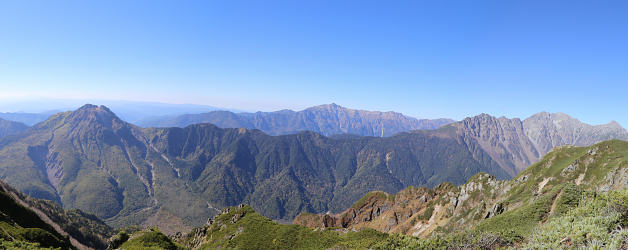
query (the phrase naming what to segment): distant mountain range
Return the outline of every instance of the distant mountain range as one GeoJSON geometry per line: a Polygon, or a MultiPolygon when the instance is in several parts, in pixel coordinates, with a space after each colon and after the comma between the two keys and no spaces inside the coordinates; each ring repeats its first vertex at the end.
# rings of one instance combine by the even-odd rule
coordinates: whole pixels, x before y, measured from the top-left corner
{"type": "MultiPolygon", "coordinates": [[[[190,229],[227,206],[247,203],[262,214],[273,219],[290,220],[302,212],[341,212],[367,193],[376,190],[394,193],[412,185],[433,187],[443,182],[461,185],[476,173],[486,172],[502,180],[514,176],[547,152],[542,149],[553,145],[593,143],[611,138],[627,140],[628,133],[615,123],[599,126],[590,126],[558,114],[533,116],[532,120],[497,118],[484,114],[432,130],[416,130],[387,137],[340,136],[326,137],[311,131],[288,135],[270,136],[260,131],[241,128],[222,128],[209,124],[196,124],[181,128],[141,128],[124,121],[104,106],[86,105],[75,111],[59,113],[15,136],[0,138],[0,178],[32,197],[54,200],[67,208],[77,208],[96,215],[116,227],[133,224],[165,226],[167,232],[190,229]],[[552,135],[551,140],[542,140],[538,134],[552,135]],[[568,128],[574,128],[584,134],[579,134],[568,128]]],[[[340,110],[332,105],[322,107],[340,110]]]]}
{"type": "Polygon", "coordinates": [[[13,113],[9,112],[5,113],[0,113],[0,119],[3,119],[16,122],[22,123],[28,126],[31,126],[45,120],[52,115],[59,112],[60,111],[57,111],[53,112],[33,113],[29,113],[17,112],[13,113]]]}
{"type": "Polygon", "coordinates": [[[20,133],[24,131],[29,127],[24,124],[19,122],[10,121],[0,118],[0,138],[6,136],[20,133]]]}
{"type": "Polygon", "coordinates": [[[363,136],[387,137],[397,133],[415,130],[432,130],[455,121],[450,119],[417,119],[394,112],[383,112],[348,109],[335,104],[329,104],[312,107],[301,111],[284,110],[273,112],[237,113],[226,111],[216,111],[199,114],[189,114],[177,116],[166,116],[142,121],[137,124],[144,127],[185,127],[193,124],[204,123],[210,123],[222,128],[237,128],[258,129],[270,135],[279,135],[292,134],[304,131],[312,131],[327,136],[341,134],[353,134],[363,136]]]}
{"type": "Polygon", "coordinates": [[[54,114],[65,111],[74,110],[80,107],[86,103],[99,103],[105,105],[116,112],[118,116],[127,121],[134,123],[153,117],[168,116],[208,112],[218,110],[229,110],[235,112],[239,110],[228,109],[205,105],[189,104],[175,104],[155,102],[114,100],[84,99],[66,99],[44,98],[30,98],[32,99],[14,100],[0,100],[0,111],[5,112],[0,114],[0,118],[21,122],[30,126],[43,121],[54,114]]]}

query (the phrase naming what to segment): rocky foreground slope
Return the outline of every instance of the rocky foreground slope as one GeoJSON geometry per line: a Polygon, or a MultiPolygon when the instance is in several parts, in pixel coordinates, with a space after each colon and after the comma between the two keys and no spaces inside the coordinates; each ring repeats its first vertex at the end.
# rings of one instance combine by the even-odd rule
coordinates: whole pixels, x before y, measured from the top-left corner
{"type": "Polygon", "coordinates": [[[474,228],[496,233],[512,234],[508,237],[522,236],[529,234],[531,229],[555,215],[565,213],[569,206],[578,201],[584,192],[605,192],[611,190],[625,190],[628,186],[628,142],[613,140],[586,147],[567,146],[558,148],[550,152],[539,162],[531,166],[511,180],[501,181],[490,175],[482,173],[476,175],[460,186],[444,183],[432,189],[409,187],[393,195],[382,192],[374,192],[367,195],[341,214],[303,214],[294,219],[295,223],[314,228],[342,228],[353,229],[372,228],[382,232],[405,234],[424,237],[435,234],[449,233],[474,228]],[[506,228],[493,227],[497,224],[504,226],[514,223],[506,228]],[[515,231],[504,232],[510,229],[515,231]]]}

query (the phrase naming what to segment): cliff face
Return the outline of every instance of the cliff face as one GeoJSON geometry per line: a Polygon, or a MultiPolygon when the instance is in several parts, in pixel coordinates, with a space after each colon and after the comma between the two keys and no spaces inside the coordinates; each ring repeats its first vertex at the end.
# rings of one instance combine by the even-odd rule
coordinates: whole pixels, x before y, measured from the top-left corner
{"type": "Polygon", "coordinates": [[[459,122],[448,125],[456,128],[458,137],[469,146],[469,151],[475,152],[474,145],[479,145],[482,150],[486,152],[507,172],[513,177],[538,160],[554,148],[565,145],[588,146],[604,141],[613,139],[628,140],[628,132],[617,123],[613,122],[603,125],[594,126],[583,123],[562,113],[551,114],[543,112],[532,116],[522,121],[518,118],[510,119],[503,117],[498,118],[483,114],[465,119],[459,122]]]}
{"type": "Polygon", "coordinates": [[[460,122],[453,124],[457,129],[458,134],[468,145],[473,140],[496,161],[501,165],[503,169],[513,176],[515,175],[539,159],[539,154],[530,140],[525,133],[523,123],[518,119],[508,119],[504,117],[497,118],[484,114],[478,116],[467,118],[460,122]]]}

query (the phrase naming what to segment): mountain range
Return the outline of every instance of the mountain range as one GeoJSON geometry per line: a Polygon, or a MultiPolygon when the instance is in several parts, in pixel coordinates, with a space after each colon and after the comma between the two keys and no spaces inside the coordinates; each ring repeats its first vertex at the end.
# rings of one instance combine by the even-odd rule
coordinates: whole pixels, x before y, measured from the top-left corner
{"type": "Polygon", "coordinates": [[[628,219],[628,172],[625,158],[628,154],[628,141],[610,140],[588,147],[562,146],[551,151],[539,162],[531,166],[511,180],[501,181],[486,173],[478,173],[458,187],[447,182],[437,185],[434,189],[409,187],[393,195],[379,191],[370,192],[340,214],[317,214],[304,213],[297,217],[292,225],[280,224],[262,216],[249,206],[226,207],[200,227],[167,236],[155,227],[144,228],[130,227],[114,230],[92,215],[76,210],[63,210],[53,202],[30,198],[0,180],[0,247],[8,249],[128,249],[290,249],[489,249],[501,248],[544,249],[580,249],[585,248],[626,249],[628,242],[626,226],[628,219]]]}
{"type": "Polygon", "coordinates": [[[16,112],[12,112],[0,113],[0,119],[22,123],[28,126],[31,126],[45,120],[52,115],[58,112],[59,111],[50,113],[48,112],[40,113],[32,113],[16,112]]]}
{"type": "Polygon", "coordinates": [[[247,203],[263,215],[274,219],[291,220],[300,213],[342,212],[368,192],[378,190],[393,194],[409,186],[434,187],[443,182],[461,185],[478,172],[487,172],[501,180],[513,177],[544,155],[542,148],[566,143],[583,144],[598,142],[609,138],[626,139],[626,131],[615,123],[601,126],[590,126],[557,114],[540,116],[532,120],[497,118],[484,114],[432,130],[418,130],[382,137],[342,136],[328,137],[312,132],[275,136],[268,135],[259,130],[242,128],[220,128],[211,124],[196,124],[181,128],[142,128],[125,122],[104,106],[86,105],[75,111],[59,113],[15,136],[0,138],[0,178],[30,196],[54,201],[66,208],[77,208],[97,216],[116,228],[131,224],[156,225],[171,233],[198,226],[227,206],[247,203]],[[534,136],[540,134],[552,134],[552,140],[542,140],[534,136]],[[576,136],[570,128],[589,134],[576,136]]]}
{"type": "Polygon", "coordinates": [[[387,112],[356,110],[343,107],[333,103],[313,107],[300,111],[284,110],[273,112],[237,113],[226,111],[216,111],[198,114],[189,114],[177,116],[167,116],[141,121],[139,125],[145,127],[185,127],[189,125],[201,123],[210,123],[222,128],[237,128],[258,129],[270,135],[281,135],[292,134],[304,131],[312,131],[327,136],[342,134],[353,134],[363,136],[370,136],[387,137],[397,133],[415,130],[432,130],[455,121],[450,119],[417,119],[394,112],[387,112]]]}
{"type": "Polygon", "coordinates": [[[39,97],[31,97],[33,98],[10,99],[0,99],[0,110],[5,113],[0,113],[0,118],[24,123],[30,126],[46,120],[50,116],[59,112],[74,110],[80,107],[86,103],[100,103],[115,111],[117,115],[126,121],[133,123],[153,117],[157,117],[198,113],[221,110],[239,111],[234,109],[226,109],[207,105],[187,104],[175,104],[155,102],[141,101],[112,100],[96,99],[63,99],[39,97]]]}

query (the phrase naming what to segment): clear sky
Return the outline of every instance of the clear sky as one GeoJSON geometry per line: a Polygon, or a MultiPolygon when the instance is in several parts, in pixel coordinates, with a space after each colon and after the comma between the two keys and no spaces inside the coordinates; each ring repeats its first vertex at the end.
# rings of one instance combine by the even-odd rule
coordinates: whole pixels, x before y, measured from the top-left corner
{"type": "Polygon", "coordinates": [[[246,110],[301,109],[310,106],[333,102],[352,108],[387,111],[392,110],[420,118],[448,117],[457,119],[481,113],[524,118],[539,111],[564,112],[589,123],[600,124],[614,120],[628,126],[628,1],[502,1],[321,1],[54,1],[0,1],[0,99],[39,96],[66,98],[97,98],[203,104],[246,110]]]}

